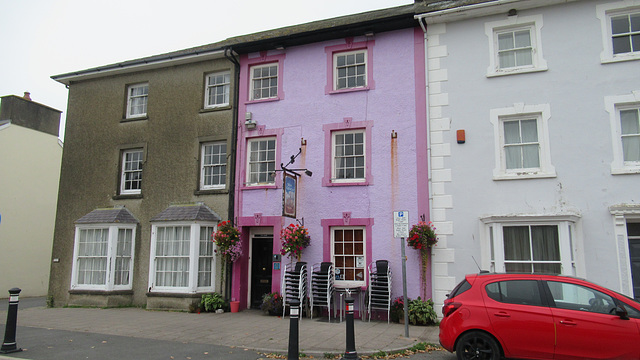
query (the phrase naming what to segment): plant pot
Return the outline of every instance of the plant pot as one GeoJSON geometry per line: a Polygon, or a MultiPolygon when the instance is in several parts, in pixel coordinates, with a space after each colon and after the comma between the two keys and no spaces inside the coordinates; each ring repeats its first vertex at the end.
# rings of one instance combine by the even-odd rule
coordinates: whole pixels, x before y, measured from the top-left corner
{"type": "Polygon", "coordinates": [[[239,301],[231,301],[230,304],[230,309],[232,313],[237,313],[239,311],[239,307],[240,303],[239,301]]]}

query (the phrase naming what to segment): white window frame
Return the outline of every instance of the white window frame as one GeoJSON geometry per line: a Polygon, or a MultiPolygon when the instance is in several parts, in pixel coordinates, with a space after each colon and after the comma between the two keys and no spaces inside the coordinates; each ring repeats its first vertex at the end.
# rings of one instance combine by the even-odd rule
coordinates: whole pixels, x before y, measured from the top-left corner
{"type": "Polygon", "coordinates": [[[127,179],[127,175],[130,173],[139,172],[141,177],[140,182],[142,184],[142,178],[144,158],[144,149],[140,148],[132,149],[123,150],[121,156],[120,181],[120,194],[124,195],[141,194],[141,185],[139,189],[126,189],[127,179]],[[127,154],[140,153],[139,167],[135,169],[127,169],[127,154]]]}
{"type": "Polygon", "coordinates": [[[367,131],[363,127],[358,129],[338,130],[331,132],[331,166],[332,176],[331,174],[332,183],[354,183],[365,182],[367,178],[367,131]],[[363,149],[361,154],[353,154],[353,158],[362,156],[363,168],[363,177],[345,178],[338,178],[337,175],[338,170],[336,163],[337,159],[336,148],[336,136],[347,134],[358,134],[358,133],[362,134],[363,141],[362,144],[363,149]]]}
{"type": "Polygon", "coordinates": [[[486,76],[490,77],[533,72],[544,71],[548,70],[547,63],[543,56],[541,36],[541,30],[543,26],[543,19],[542,15],[523,16],[510,16],[505,20],[490,22],[485,23],[485,33],[489,40],[489,65],[486,76]],[[531,39],[532,55],[532,65],[511,67],[502,69],[499,64],[498,51],[498,34],[506,32],[516,31],[529,30],[531,39]]]}
{"type": "MultiPolygon", "coordinates": [[[[275,177],[271,176],[267,170],[267,182],[251,181],[252,172],[251,169],[251,165],[254,163],[273,163],[273,171],[275,171],[278,147],[277,141],[277,137],[273,136],[274,137],[265,137],[251,138],[247,140],[247,148],[246,171],[246,186],[254,186],[275,185],[275,177]],[[264,161],[258,160],[252,161],[252,152],[251,147],[252,143],[261,142],[267,142],[270,141],[274,141],[275,143],[273,151],[273,160],[271,161],[268,160],[264,161]]],[[[258,174],[262,173],[259,170],[258,174]]]]}
{"type": "MultiPolygon", "coordinates": [[[[361,49],[350,51],[337,52],[333,54],[333,90],[336,91],[367,88],[368,84],[368,73],[369,69],[368,58],[368,51],[365,47],[365,49],[361,49]],[[364,85],[349,86],[346,83],[344,87],[338,87],[339,80],[339,76],[338,57],[343,56],[356,55],[359,54],[363,54],[363,61],[362,65],[364,65],[364,74],[360,75],[364,77],[364,85]]],[[[352,68],[357,68],[360,63],[354,64],[348,66],[346,65],[343,67],[347,69],[352,68]]]]}
{"type": "Polygon", "coordinates": [[[548,128],[548,122],[550,118],[550,108],[549,104],[534,105],[526,105],[522,103],[516,103],[513,107],[494,109],[490,109],[490,120],[494,128],[495,148],[494,146],[495,166],[493,173],[493,180],[500,180],[524,179],[528,178],[545,178],[556,177],[555,167],[551,164],[549,135],[548,128]],[[537,120],[540,164],[539,168],[507,169],[504,148],[505,144],[504,127],[504,122],[507,121],[523,119],[535,119],[537,120]]]}
{"type": "MultiPolygon", "coordinates": [[[[331,261],[335,264],[336,278],[339,274],[338,268],[335,256],[335,230],[363,230],[363,251],[362,255],[354,254],[355,258],[359,256],[362,258],[360,265],[362,266],[354,266],[354,268],[361,268],[363,272],[363,281],[353,280],[342,280],[334,279],[334,283],[336,287],[341,288],[361,287],[366,285],[367,277],[367,265],[371,259],[367,259],[367,230],[366,226],[335,226],[330,228],[331,240],[331,261]]],[[[356,258],[354,261],[358,261],[356,258]]]]}
{"type": "Polygon", "coordinates": [[[216,287],[217,260],[215,254],[216,247],[211,238],[211,234],[206,233],[206,241],[211,242],[212,249],[213,255],[206,257],[211,258],[211,282],[210,286],[198,286],[199,273],[201,272],[200,265],[200,231],[201,227],[209,227],[214,232],[218,223],[212,222],[165,222],[152,225],[149,273],[149,286],[150,292],[183,293],[210,292],[214,292],[216,287]],[[189,227],[189,250],[187,256],[189,260],[189,265],[187,270],[188,282],[187,286],[160,286],[156,285],[157,267],[158,260],[157,251],[157,234],[160,227],[164,228],[185,227],[189,227]]]}
{"type": "Polygon", "coordinates": [[[596,5],[596,15],[601,23],[602,40],[603,50],[600,55],[601,62],[602,64],[619,62],[623,61],[638,60],[640,59],[640,51],[637,51],[628,53],[614,54],[613,51],[613,45],[611,23],[611,18],[622,15],[640,12],[640,0],[625,0],[617,2],[596,5]]]}
{"type": "Polygon", "coordinates": [[[207,142],[201,144],[201,161],[200,184],[200,189],[203,190],[224,189],[226,186],[227,160],[227,155],[226,142],[222,141],[218,142],[207,142]],[[207,178],[206,174],[208,168],[219,168],[223,169],[220,176],[224,178],[223,182],[215,184],[207,184],[207,178]],[[220,152],[215,155],[212,155],[212,157],[220,157],[222,154],[222,161],[217,163],[212,162],[210,163],[207,162],[206,149],[208,147],[212,147],[217,148],[221,146],[225,147],[224,153],[220,152]]]}
{"type": "Polygon", "coordinates": [[[558,235],[561,270],[563,275],[584,276],[584,267],[581,254],[577,249],[582,249],[581,238],[578,227],[579,216],[572,214],[567,215],[537,216],[532,215],[510,216],[492,216],[481,218],[483,229],[481,240],[481,264],[483,269],[487,269],[493,272],[505,272],[505,265],[503,228],[507,226],[540,226],[549,225],[558,227],[558,235]]]}
{"type": "Polygon", "coordinates": [[[207,109],[229,106],[230,90],[230,71],[223,71],[208,74],[206,77],[204,107],[207,109]],[[220,93],[223,95],[223,102],[217,102],[217,98],[220,93]],[[219,83],[215,81],[221,76],[223,80],[219,83]]]}
{"type": "Polygon", "coordinates": [[[605,96],[605,108],[609,115],[611,131],[613,151],[613,159],[611,165],[611,172],[613,175],[632,174],[636,174],[640,173],[640,162],[624,161],[624,155],[622,143],[622,133],[620,115],[620,110],[636,109],[640,108],[640,90],[636,90],[627,95],[605,96]]]}
{"type": "MultiPolygon", "coordinates": [[[[274,99],[278,99],[279,85],[280,69],[279,62],[277,61],[275,62],[265,63],[261,64],[257,64],[249,67],[250,89],[249,99],[252,101],[274,99]],[[276,76],[261,77],[258,79],[269,79],[270,84],[274,79],[275,81],[275,85],[269,84],[269,89],[275,87],[276,92],[275,95],[271,95],[271,93],[266,97],[259,96],[255,96],[255,86],[254,82],[256,79],[254,76],[254,70],[259,69],[268,68],[275,67],[276,69],[276,76]]],[[[264,89],[261,86],[260,89],[264,89]]]]}
{"type": "Polygon", "coordinates": [[[135,252],[136,224],[84,224],[82,225],[77,225],[75,229],[73,259],[71,283],[71,290],[99,290],[103,291],[124,290],[131,290],[134,276],[133,272],[135,259],[135,252]],[[106,257],[105,281],[104,284],[78,284],[80,267],[79,263],[80,253],[80,245],[81,231],[100,230],[108,232],[106,254],[100,257],[106,257]],[[130,244],[131,244],[128,270],[129,279],[128,284],[115,284],[115,278],[116,264],[118,257],[118,238],[119,230],[127,230],[131,232],[130,244]]]}
{"type": "Polygon", "coordinates": [[[131,119],[145,117],[147,116],[148,98],[149,83],[141,83],[128,86],[127,91],[127,105],[126,118],[131,119]],[[131,112],[134,106],[135,100],[140,99],[143,103],[143,111],[133,114],[131,112]],[[135,89],[145,88],[145,92],[142,94],[134,94],[135,89]]]}
{"type": "Polygon", "coordinates": [[[613,233],[615,241],[618,259],[619,286],[620,292],[633,298],[634,293],[630,259],[629,252],[629,246],[627,226],[627,222],[636,222],[640,221],[640,205],[634,204],[617,204],[608,208],[612,216],[612,220],[614,232],[613,233]]]}

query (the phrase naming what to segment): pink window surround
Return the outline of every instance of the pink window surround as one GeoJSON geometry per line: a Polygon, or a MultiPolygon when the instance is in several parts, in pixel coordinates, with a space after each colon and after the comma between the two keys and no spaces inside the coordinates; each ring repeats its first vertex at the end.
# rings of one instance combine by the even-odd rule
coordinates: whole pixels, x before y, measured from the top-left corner
{"type": "Polygon", "coordinates": [[[344,212],[342,218],[336,219],[321,219],[321,225],[323,229],[323,250],[322,261],[328,262],[332,262],[331,253],[331,232],[333,227],[365,227],[366,237],[365,241],[366,243],[366,266],[372,261],[372,227],[374,224],[374,218],[351,218],[351,212],[344,212]]]}
{"type": "Polygon", "coordinates": [[[280,128],[267,130],[264,125],[260,125],[253,130],[245,132],[245,140],[241,145],[244,150],[238,153],[245,157],[240,161],[241,166],[240,173],[240,178],[243,179],[240,185],[240,190],[267,189],[272,189],[281,188],[282,186],[281,172],[276,172],[276,176],[274,179],[274,184],[264,185],[247,185],[248,159],[249,148],[248,145],[249,140],[253,140],[261,138],[276,137],[276,149],[275,160],[276,168],[281,162],[281,139],[284,129],[280,128]]]}
{"type": "Polygon", "coordinates": [[[322,186],[365,186],[373,184],[373,179],[371,171],[372,151],[372,137],[371,130],[373,126],[373,121],[358,121],[354,122],[351,117],[347,117],[340,123],[323,124],[323,128],[325,139],[325,144],[324,155],[325,159],[324,166],[324,175],[322,182],[322,186]],[[333,143],[332,139],[334,131],[351,130],[357,130],[360,129],[365,129],[365,181],[351,182],[332,182],[332,178],[334,162],[332,155],[333,151],[332,147],[333,143]]]}
{"type": "Polygon", "coordinates": [[[353,42],[353,38],[347,38],[345,44],[324,47],[327,55],[327,83],[325,87],[325,95],[343,93],[347,92],[364,91],[375,89],[375,83],[373,79],[373,47],[375,44],[375,40],[369,40],[361,42],[353,42]],[[335,90],[334,61],[334,55],[337,53],[351,51],[362,50],[367,49],[366,70],[367,68],[367,86],[363,87],[337,90],[335,90]]]}
{"type": "Polygon", "coordinates": [[[283,84],[284,64],[285,54],[271,55],[267,55],[266,51],[261,52],[259,57],[247,59],[248,70],[247,73],[247,100],[245,104],[275,101],[283,100],[284,98],[283,84]],[[252,67],[258,65],[265,65],[277,62],[278,68],[278,74],[277,78],[278,86],[278,92],[277,97],[273,98],[255,100],[251,100],[252,98],[250,91],[251,91],[252,67]]]}

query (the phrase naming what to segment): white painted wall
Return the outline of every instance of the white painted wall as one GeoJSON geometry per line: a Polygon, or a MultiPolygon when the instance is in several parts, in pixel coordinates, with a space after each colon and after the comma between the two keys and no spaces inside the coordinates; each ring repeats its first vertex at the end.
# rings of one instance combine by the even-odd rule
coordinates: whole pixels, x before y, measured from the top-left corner
{"type": "Polygon", "coordinates": [[[43,296],[47,294],[54,226],[62,151],[62,146],[57,137],[49,134],[11,124],[0,126],[0,193],[0,298],[7,298],[9,289],[15,287],[23,289],[19,296],[43,296]]]}
{"type": "Polygon", "coordinates": [[[434,193],[432,219],[441,230],[438,248],[434,254],[434,283],[436,303],[441,303],[446,293],[468,273],[478,273],[473,257],[479,263],[488,263],[481,255],[481,240],[487,240],[481,218],[489,216],[576,214],[580,220],[575,224],[574,248],[576,275],[628,294],[629,268],[625,262],[625,239],[619,240],[620,226],[615,224],[610,206],[632,203],[631,212],[638,214],[640,199],[640,174],[612,175],[613,147],[609,114],[605,108],[605,97],[623,95],[631,96],[640,89],[640,60],[601,64],[603,46],[601,24],[596,12],[596,5],[615,1],[578,1],[561,5],[518,11],[518,17],[542,16],[541,43],[547,71],[492,77],[487,77],[490,56],[489,39],[485,33],[485,23],[507,19],[506,13],[442,24],[428,25],[428,63],[430,79],[430,135],[432,148],[433,186],[434,193]],[[508,180],[494,180],[495,154],[494,127],[490,120],[490,110],[511,107],[517,104],[548,106],[550,114],[548,122],[551,161],[557,176],[548,178],[508,180]],[[456,144],[456,132],[459,128],[466,130],[466,144],[456,144]]]}

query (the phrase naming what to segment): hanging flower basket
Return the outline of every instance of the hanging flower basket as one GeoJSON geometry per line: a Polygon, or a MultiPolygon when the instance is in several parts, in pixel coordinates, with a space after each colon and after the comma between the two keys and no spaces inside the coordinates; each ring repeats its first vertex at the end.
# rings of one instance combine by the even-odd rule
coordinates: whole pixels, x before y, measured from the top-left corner
{"type": "MultiPolygon", "coordinates": [[[[229,221],[225,221],[218,224],[217,230],[212,235],[213,241],[217,247],[215,252],[221,256],[224,265],[232,263],[238,259],[239,259],[242,254],[242,242],[240,236],[240,231],[229,221]]],[[[221,279],[224,279],[224,272],[225,266],[222,266],[221,279]]]]}
{"type": "MultiPolygon", "coordinates": [[[[438,240],[435,232],[436,228],[434,227],[432,222],[428,222],[420,221],[412,227],[409,233],[408,245],[420,251],[422,263],[422,272],[421,274],[424,293],[426,290],[426,274],[428,266],[428,259],[431,248],[436,245],[438,240]]],[[[422,294],[426,297],[426,294],[422,294]]]]}
{"type": "Polygon", "coordinates": [[[300,260],[303,249],[309,246],[310,242],[310,237],[307,230],[304,226],[291,224],[281,231],[281,236],[282,246],[281,255],[286,255],[293,259],[300,260]]]}

